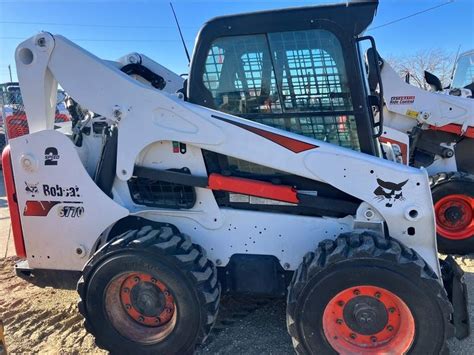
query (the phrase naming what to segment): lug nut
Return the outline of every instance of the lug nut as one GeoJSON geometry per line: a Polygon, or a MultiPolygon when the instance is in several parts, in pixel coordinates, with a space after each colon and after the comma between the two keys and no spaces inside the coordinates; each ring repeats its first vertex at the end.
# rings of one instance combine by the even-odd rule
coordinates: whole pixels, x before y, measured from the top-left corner
{"type": "Polygon", "coordinates": [[[152,278],[151,281],[154,285],[157,281],[155,278],[152,278]]]}
{"type": "Polygon", "coordinates": [[[162,293],[166,296],[169,296],[170,294],[168,290],[166,290],[162,293]]]}
{"type": "Polygon", "coordinates": [[[373,343],[377,342],[377,338],[374,336],[373,335],[370,339],[373,343]]]}
{"type": "Polygon", "coordinates": [[[143,322],[144,321],[144,317],[140,316],[138,319],[139,322],[143,322]]]}
{"type": "Polygon", "coordinates": [[[338,301],[337,303],[339,307],[340,305],[342,307],[344,305],[344,301],[340,300],[342,301],[338,301]]]}
{"type": "Polygon", "coordinates": [[[171,313],[172,311],[172,309],[170,308],[166,308],[166,313],[171,313]]]}
{"type": "Polygon", "coordinates": [[[387,330],[391,332],[392,330],[393,332],[393,326],[389,325],[387,326],[387,330]]]}
{"type": "Polygon", "coordinates": [[[123,291],[123,293],[128,293],[129,291],[129,289],[128,288],[124,288],[123,291]]]}
{"type": "Polygon", "coordinates": [[[381,293],[380,292],[376,292],[375,294],[375,298],[377,298],[377,299],[381,297],[381,293]]]}
{"type": "Polygon", "coordinates": [[[359,295],[360,294],[360,290],[356,289],[353,291],[354,296],[355,295],[359,295]]]}
{"type": "Polygon", "coordinates": [[[340,325],[341,323],[342,325],[343,321],[342,319],[338,319],[337,318],[336,323],[340,325]]]}
{"type": "Polygon", "coordinates": [[[154,320],[156,321],[154,322],[159,324],[161,321],[159,317],[158,317],[154,320]]]}
{"type": "Polygon", "coordinates": [[[130,310],[131,309],[131,305],[130,304],[126,304],[125,306],[127,310],[130,310]]]}
{"type": "Polygon", "coordinates": [[[138,283],[140,280],[140,278],[138,277],[134,277],[134,282],[138,283]]]}
{"type": "Polygon", "coordinates": [[[355,333],[351,333],[350,336],[351,339],[356,339],[357,335],[355,333]]]}
{"type": "Polygon", "coordinates": [[[393,307],[391,307],[388,309],[389,313],[394,313],[395,312],[395,308],[393,307]]]}

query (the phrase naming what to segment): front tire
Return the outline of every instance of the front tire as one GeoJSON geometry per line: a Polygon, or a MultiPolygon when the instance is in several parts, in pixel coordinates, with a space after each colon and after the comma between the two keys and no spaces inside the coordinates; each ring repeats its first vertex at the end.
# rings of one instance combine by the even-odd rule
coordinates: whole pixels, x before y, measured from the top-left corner
{"type": "Polygon", "coordinates": [[[446,351],[446,339],[454,333],[450,321],[452,307],[444,289],[433,272],[418,254],[393,239],[386,239],[366,232],[359,234],[352,233],[342,235],[335,240],[327,240],[322,242],[315,251],[307,254],[296,272],[290,285],[287,303],[287,326],[297,354],[326,354],[385,353],[401,354],[406,353],[438,354],[446,351]]]}
{"type": "Polygon", "coordinates": [[[220,294],[216,268],[207,258],[203,249],[173,228],[169,227],[154,228],[147,226],[137,230],[131,230],[114,239],[99,250],[86,265],[78,285],[78,290],[80,297],[79,309],[84,317],[87,330],[94,335],[98,346],[115,353],[189,354],[194,352],[195,347],[205,340],[216,318],[220,294]]]}

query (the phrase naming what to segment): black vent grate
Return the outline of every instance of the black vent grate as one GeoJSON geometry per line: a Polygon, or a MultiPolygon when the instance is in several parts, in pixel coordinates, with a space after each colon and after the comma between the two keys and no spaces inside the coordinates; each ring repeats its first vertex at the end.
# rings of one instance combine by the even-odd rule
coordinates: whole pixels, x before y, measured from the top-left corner
{"type": "MultiPolygon", "coordinates": [[[[131,196],[133,201],[137,204],[152,207],[179,209],[190,209],[195,205],[196,199],[196,195],[194,187],[151,179],[137,176],[133,176],[128,182],[131,196]]],[[[182,171],[180,170],[171,169],[177,171],[182,171]]]]}

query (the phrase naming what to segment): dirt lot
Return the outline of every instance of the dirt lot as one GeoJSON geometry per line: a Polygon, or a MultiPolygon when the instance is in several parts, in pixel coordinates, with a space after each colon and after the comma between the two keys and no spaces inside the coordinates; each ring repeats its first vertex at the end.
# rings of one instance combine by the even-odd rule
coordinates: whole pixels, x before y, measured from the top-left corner
{"type": "MultiPolygon", "coordinates": [[[[58,290],[50,288],[40,288],[32,285],[15,276],[13,271],[14,253],[12,242],[9,238],[9,220],[2,179],[0,187],[0,317],[4,322],[6,329],[6,338],[8,350],[12,353],[29,353],[33,352],[50,353],[105,353],[96,347],[92,336],[86,333],[82,326],[82,320],[76,308],[77,295],[75,291],[58,290]]],[[[202,354],[289,354],[293,352],[290,339],[286,332],[285,317],[285,305],[283,300],[237,298],[223,298],[218,321],[207,342],[198,352],[202,354]]],[[[466,272],[466,279],[471,300],[469,304],[472,325],[474,322],[474,256],[457,259],[466,272]]],[[[462,341],[450,340],[451,354],[474,354],[474,335],[462,341]]]]}

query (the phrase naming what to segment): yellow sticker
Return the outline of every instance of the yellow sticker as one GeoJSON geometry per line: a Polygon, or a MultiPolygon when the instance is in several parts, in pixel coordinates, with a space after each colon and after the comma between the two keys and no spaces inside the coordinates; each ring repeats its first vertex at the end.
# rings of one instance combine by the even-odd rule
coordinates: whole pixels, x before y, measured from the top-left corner
{"type": "Polygon", "coordinates": [[[419,112],[412,110],[408,109],[406,112],[406,115],[414,119],[418,118],[419,112]]]}

